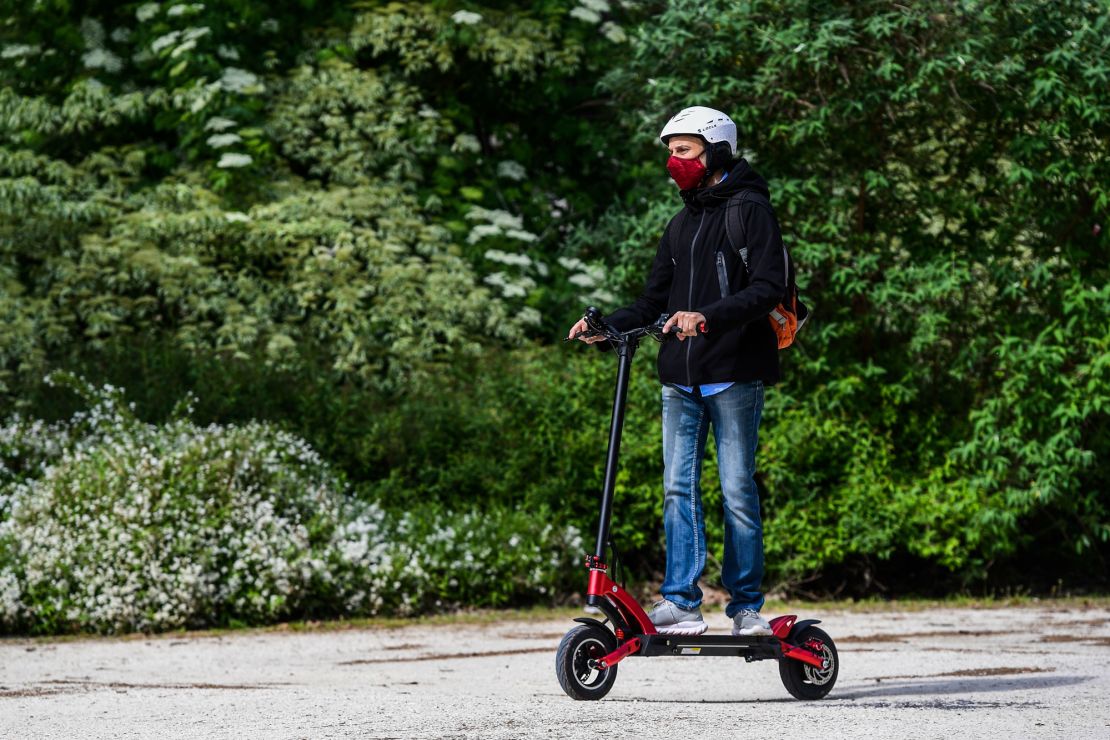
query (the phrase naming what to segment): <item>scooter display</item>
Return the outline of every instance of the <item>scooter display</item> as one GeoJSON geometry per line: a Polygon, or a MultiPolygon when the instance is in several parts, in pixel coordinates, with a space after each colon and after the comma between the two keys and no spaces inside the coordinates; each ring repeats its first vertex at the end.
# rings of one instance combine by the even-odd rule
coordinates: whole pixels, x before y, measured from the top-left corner
{"type": "Polygon", "coordinates": [[[603,621],[585,616],[573,620],[579,624],[566,632],[556,654],[556,674],[562,689],[575,700],[599,700],[610,691],[616,679],[618,665],[624,658],[667,656],[696,657],[721,656],[743,657],[747,662],[770,659],[777,660],[781,679],[786,690],[797,699],[812,700],[824,698],[836,683],[839,666],[837,650],[831,637],[816,626],[820,619],[797,620],[796,614],[770,618],[771,636],[733,636],[719,635],[679,636],[659,634],[645,612],[630,594],[609,576],[606,559],[626,402],[631,362],[643,336],[662,341],[672,338],[663,334],[666,314],[649,326],[622,332],[605,323],[599,310],[590,307],[584,316],[588,329],[576,336],[604,336],[618,356],[618,368],[595,550],[584,561],[588,573],[586,604],[599,610],[606,617],[603,621]]]}

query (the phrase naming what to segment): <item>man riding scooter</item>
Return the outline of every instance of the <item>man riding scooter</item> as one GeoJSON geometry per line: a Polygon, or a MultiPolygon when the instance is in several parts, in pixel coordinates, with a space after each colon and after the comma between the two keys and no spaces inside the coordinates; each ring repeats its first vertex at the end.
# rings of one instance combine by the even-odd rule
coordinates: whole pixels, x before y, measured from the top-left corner
{"type": "MultiPolygon", "coordinates": [[[[684,205],[665,228],[643,292],[634,303],[604,318],[619,331],[648,324],[665,312],[670,315],[663,332],[677,331],[679,340],[662,343],[658,356],[658,372],[662,385],[662,420],[664,467],[664,520],[667,550],[666,575],[650,619],[660,634],[699,635],[708,629],[700,610],[702,591],[697,585],[705,566],[706,545],[700,479],[709,427],[713,425],[724,506],[725,535],[722,583],[731,595],[725,612],[733,621],[732,635],[771,635],[770,625],[760,614],[762,603],[763,549],[759,499],[755,478],[758,431],[766,387],[779,381],[778,338],[766,318],[782,299],[788,278],[779,225],[770,207],[768,185],[737,152],[737,128],[726,114],[703,106],[682,109],[665,126],[659,136],[671,153],[666,166],[679,188],[684,205]],[[729,208],[738,208],[746,255],[740,255],[730,243],[726,222],[729,208]],[[748,190],[752,198],[736,197],[748,190]]],[[[588,327],[583,319],[570,329],[568,337],[583,335],[588,327]]],[[[585,342],[605,341],[601,336],[579,336],[585,342]]]]}

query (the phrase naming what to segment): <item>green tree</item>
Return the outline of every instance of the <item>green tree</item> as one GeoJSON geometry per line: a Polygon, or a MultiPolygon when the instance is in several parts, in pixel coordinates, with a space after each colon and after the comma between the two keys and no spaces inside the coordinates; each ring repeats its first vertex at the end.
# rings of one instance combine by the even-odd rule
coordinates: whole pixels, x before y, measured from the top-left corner
{"type": "MultiPolygon", "coordinates": [[[[788,383],[770,398],[764,459],[769,548],[783,575],[800,578],[845,564],[869,568],[900,553],[980,576],[995,559],[1053,543],[1096,558],[1110,540],[1106,468],[1096,462],[1107,455],[1107,248],[1102,231],[1110,208],[1106,147],[1110,125],[1106,3],[817,3],[804,0],[738,3],[677,1],[652,5],[655,16],[635,29],[629,63],[614,69],[604,82],[625,112],[627,136],[642,142],[641,162],[661,158],[652,137],[673,110],[692,104],[714,105],[734,115],[749,159],[771,180],[775,203],[816,313],[799,346],[785,355],[788,383]]],[[[640,224],[662,223],[655,209],[641,216],[638,198],[658,198],[664,186],[658,177],[634,189],[580,242],[619,240],[617,286],[628,296],[641,278],[653,230],[640,224]]]]}
{"type": "Polygon", "coordinates": [[[599,66],[600,48],[622,41],[620,28],[596,14],[574,19],[575,2],[497,3],[460,10],[455,3],[304,3],[275,9],[263,2],[90,4],[77,8],[60,2],[10,8],[0,68],[0,197],[5,220],[0,230],[0,315],[6,323],[0,347],[0,390],[78,358],[169,340],[183,352],[200,352],[287,368],[308,357],[341,380],[354,378],[393,393],[429,367],[490,341],[518,339],[523,328],[544,333],[561,324],[566,294],[597,283],[578,262],[557,263],[562,225],[588,211],[605,190],[602,134],[589,120],[591,84],[575,76],[599,66]]]}

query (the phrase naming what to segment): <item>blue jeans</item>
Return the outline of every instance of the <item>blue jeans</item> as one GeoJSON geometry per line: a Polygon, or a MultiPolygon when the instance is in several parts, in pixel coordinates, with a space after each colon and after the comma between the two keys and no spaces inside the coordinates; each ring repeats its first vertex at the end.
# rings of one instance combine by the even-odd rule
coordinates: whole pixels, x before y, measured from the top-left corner
{"type": "Polygon", "coordinates": [[[763,548],[759,498],[754,476],[758,429],[764,401],[762,382],[737,383],[723,392],[704,398],[666,385],[662,391],[662,410],[664,473],[664,519],[667,547],[666,575],[660,595],[686,609],[699,607],[703,595],[697,583],[705,567],[705,531],[700,482],[709,424],[713,424],[723,498],[725,535],[722,583],[732,595],[725,612],[730,618],[745,608],[759,610],[765,601],[760,588],[763,574],[763,548]]]}

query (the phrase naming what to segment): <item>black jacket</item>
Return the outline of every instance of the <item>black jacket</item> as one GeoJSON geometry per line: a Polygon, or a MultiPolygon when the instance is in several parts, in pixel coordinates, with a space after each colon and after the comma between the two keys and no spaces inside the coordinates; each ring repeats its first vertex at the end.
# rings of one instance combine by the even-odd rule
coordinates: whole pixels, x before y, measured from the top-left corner
{"type": "Polygon", "coordinates": [[[670,221],[662,237],[644,291],[634,303],[606,317],[607,321],[621,331],[652,323],[663,313],[671,314],[683,310],[700,312],[706,316],[707,333],[682,341],[670,338],[659,348],[658,369],[661,382],[693,386],[706,383],[760,381],[770,385],[780,380],[777,339],[766,316],[782,300],[787,278],[781,234],[774,212],[764,204],[746,201],[741,206],[751,271],[749,276],[739,255],[729,245],[725,223],[725,206],[730,197],[747,188],[769,197],[766,181],[741,158],[724,181],[712,187],[681,192],[686,206],[670,221]]]}

